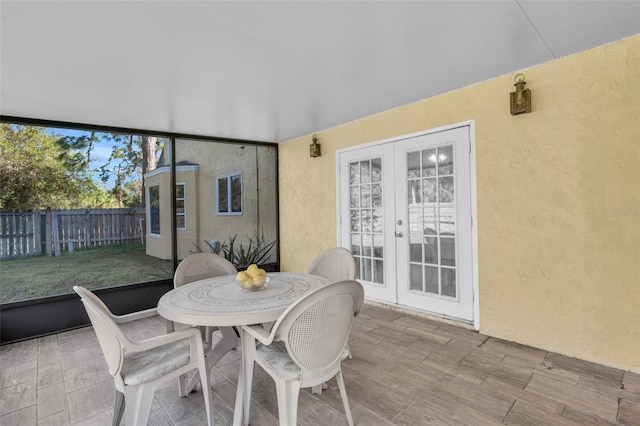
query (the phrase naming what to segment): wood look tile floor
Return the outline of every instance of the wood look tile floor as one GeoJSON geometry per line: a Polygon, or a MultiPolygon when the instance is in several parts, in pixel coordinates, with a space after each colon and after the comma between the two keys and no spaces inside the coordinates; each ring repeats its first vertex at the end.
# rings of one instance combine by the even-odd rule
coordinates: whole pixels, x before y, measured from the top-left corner
{"type": "MultiPolygon", "coordinates": [[[[640,425],[640,375],[496,339],[448,324],[376,306],[366,305],[353,328],[350,344],[353,359],[343,361],[343,371],[354,420],[357,425],[545,425],[640,425]]],[[[114,387],[92,328],[80,329],[0,347],[0,426],[37,425],[111,425],[113,413],[114,387]]],[[[201,425],[206,423],[202,393],[197,391],[184,398],[178,397],[176,381],[156,391],[148,425],[201,425]]],[[[299,425],[347,425],[336,382],[333,378],[322,395],[313,395],[305,389],[299,396],[299,425]]],[[[225,356],[211,372],[216,425],[228,425],[232,423],[240,354],[235,350],[225,356]]],[[[277,406],[274,382],[256,366],[251,419],[251,424],[257,426],[277,425],[277,406]]],[[[135,339],[165,332],[164,321],[157,316],[128,325],[126,332],[135,339]]]]}

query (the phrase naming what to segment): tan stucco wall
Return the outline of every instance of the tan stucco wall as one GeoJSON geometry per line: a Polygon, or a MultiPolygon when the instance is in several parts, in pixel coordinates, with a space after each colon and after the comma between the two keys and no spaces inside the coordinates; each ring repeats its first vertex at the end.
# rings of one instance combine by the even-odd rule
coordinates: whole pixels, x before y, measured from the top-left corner
{"type": "Polygon", "coordinates": [[[317,130],[323,157],[309,158],[310,135],[282,144],[279,150],[282,270],[303,271],[319,252],[336,244],[336,150],[465,121],[475,120],[478,213],[480,333],[640,373],[640,35],[620,41],[524,70],[533,100],[533,113],[513,117],[509,112],[509,92],[513,91],[514,73],[326,130],[317,130]]]}
{"type": "MultiPolygon", "coordinates": [[[[176,174],[177,181],[185,183],[186,195],[187,229],[177,231],[178,258],[182,259],[193,252],[210,250],[205,241],[217,240],[223,243],[236,236],[235,242],[247,246],[249,237],[254,239],[256,231],[264,232],[265,241],[269,242],[275,240],[277,236],[275,182],[275,148],[267,146],[243,145],[177,139],[176,144],[176,163],[186,160],[197,164],[198,170],[181,172],[178,166],[176,174]],[[243,193],[243,213],[239,215],[218,215],[216,211],[217,177],[242,171],[243,193]]],[[[147,254],[165,259],[171,259],[171,236],[169,182],[169,171],[167,167],[165,172],[147,177],[147,185],[161,184],[160,194],[161,214],[161,236],[147,235],[147,254]]],[[[271,262],[276,260],[276,248],[271,251],[271,262]]]]}

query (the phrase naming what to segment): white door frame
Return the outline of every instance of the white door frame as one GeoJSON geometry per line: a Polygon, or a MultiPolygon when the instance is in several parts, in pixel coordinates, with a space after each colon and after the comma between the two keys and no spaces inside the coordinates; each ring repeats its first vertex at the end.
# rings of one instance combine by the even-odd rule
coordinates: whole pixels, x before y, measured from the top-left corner
{"type": "MultiPolygon", "coordinates": [[[[469,142],[470,146],[469,171],[471,199],[471,208],[472,226],[471,230],[472,254],[472,266],[473,310],[473,325],[475,330],[480,330],[479,307],[479,284],[478,259],[477,205],[476,153],[475,132],[475,120],[467,121],[422,131],[349,147],[336,151],[336,181],[339,186],[340,180],[340,154],[360,149],[430,134],[467,126],[469,127],[469,142]]],[[[336,216],[338,225],[340,220],[341,209],[340,188],[338,187],[336,191],[336,216]]],[[[341,234],[339,225],[336,228],[336,240],[338,245],[341,245],[341,234]]]]}

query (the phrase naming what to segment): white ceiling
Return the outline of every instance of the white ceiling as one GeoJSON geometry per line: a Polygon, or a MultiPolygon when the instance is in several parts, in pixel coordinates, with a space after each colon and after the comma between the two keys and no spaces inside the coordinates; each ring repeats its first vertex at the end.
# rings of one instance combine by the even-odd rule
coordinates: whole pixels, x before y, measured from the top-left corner
{"type": "Polygon", "coordinates": [[[445,92],[500,76],[640,33],[640,1],[441,1],[387,2],[342,1],[252,2],[192,1],[0,1],[1,32],[0,111],[2,115],[224,137],[281,142],[445,92]]]}

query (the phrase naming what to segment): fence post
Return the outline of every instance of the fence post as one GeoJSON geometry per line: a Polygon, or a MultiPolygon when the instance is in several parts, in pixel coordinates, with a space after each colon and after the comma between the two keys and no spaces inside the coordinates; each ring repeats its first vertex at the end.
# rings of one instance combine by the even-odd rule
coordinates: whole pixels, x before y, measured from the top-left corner
{"type": "Polygon", "coordinates": [[[45,215],[46,227],[45,235],[46,241],[46,252],[47,256],[52,256],[52,212],[50,207],[47,207],[45,215]]]}
{"type": "Polygon", "coordinates": [[[61,250],[59,238],[59,230],[58,217],[57,212],[52,212],[52,222],[53,240],[54,250],[55,256],[60,256],[61,254],[61,250]]]}
{"type": "Polygon", "coordinates": [[[39,255],[42,253],[41,238],[41,223],[40,210],[32,210],[33,220],[34,244],[35,245],[34,250],[34,255],[39,255]]]}
{"type": "Polygon", "coordinates": [[[92,224],[92,215],[90,210],[87,210],[85,214],[85,219],[84,223],[85,227],[85,244],[86,244],[85,248],[87,248],[87,249],[92,247],[92,237],[91,235],[93,227],[92,224]]]}

